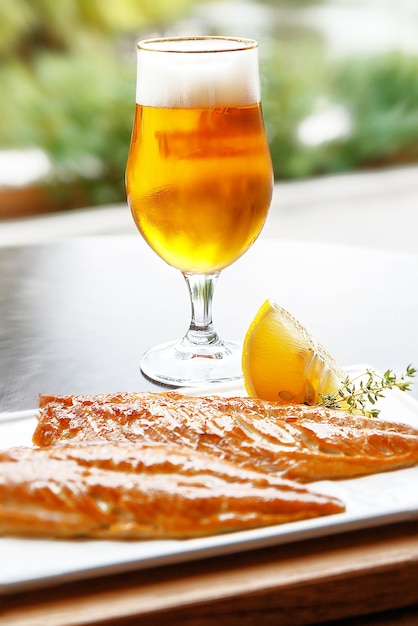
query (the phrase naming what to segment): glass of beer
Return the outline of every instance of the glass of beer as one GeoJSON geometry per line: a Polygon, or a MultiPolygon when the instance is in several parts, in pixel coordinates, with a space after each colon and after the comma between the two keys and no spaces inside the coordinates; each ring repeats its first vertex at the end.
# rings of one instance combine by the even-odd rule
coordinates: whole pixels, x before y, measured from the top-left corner
{"type": "Polygon", "coordinates": [[[241,346],[218,337],[212,321],[212,300],[218,275],[248,250],[262,230],[271,200],[273,181],[271,159],[261,109],[257,42],[248,39],[217,37],[176,37],[144,40],[138,43],[136,109],[126,173],[127,198],[136,225],[146,242],[167,263],[182,272],[189,291],[191,302],[191,323],[183,339],[153,347],[144,354],[140,363],[143,374],[154,381],[172,386],[193,386],[241,379],[241,346]]]}

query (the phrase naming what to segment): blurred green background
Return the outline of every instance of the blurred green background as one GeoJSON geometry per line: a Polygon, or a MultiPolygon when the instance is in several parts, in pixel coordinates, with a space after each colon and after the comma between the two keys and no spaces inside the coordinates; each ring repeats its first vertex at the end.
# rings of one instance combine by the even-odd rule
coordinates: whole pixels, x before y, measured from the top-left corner
{"type": "Polygon", "coordinates": [[[188,34],[240,35],[259,40],[263,107],[276,179],[292,180],[333,173],[414,163],[418,162],[418,60],[417,9],[413,1],[320,1],[144,0],[5,0],[0,4],[0,150],[38,148],[46,154],[52,166],[46,177],[55,208],[78,207],[121,202],[125,201],[124,174],[134,109],[136,70],[136,40],[150,36],[188,34]]]}

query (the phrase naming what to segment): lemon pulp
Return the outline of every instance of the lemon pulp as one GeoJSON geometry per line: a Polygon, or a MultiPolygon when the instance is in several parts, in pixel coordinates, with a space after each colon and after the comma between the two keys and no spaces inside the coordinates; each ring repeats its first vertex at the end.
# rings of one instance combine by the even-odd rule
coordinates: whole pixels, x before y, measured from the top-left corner
{"type": "Polygon", "coordinates": [[[297,319],[282,307],[268,299],[259,309],[248,329],[243,343],[242,367],[245,386],[249,396],[285,403],[306,404],[317,404],[323,396],[336,393],[347,374],[321,343],[317,341],[297,319]]]}

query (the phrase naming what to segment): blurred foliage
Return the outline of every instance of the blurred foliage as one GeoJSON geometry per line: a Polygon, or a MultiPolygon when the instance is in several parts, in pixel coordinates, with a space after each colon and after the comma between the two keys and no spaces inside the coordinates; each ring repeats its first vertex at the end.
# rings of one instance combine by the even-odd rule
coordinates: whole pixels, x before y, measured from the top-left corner
{"type": "Polygon", "coordinates": [[[301,122],[312,112],[317,98],[327,81],[328,71],[323,43],[306,36],[301,36],[296,46],[293,39],[278,37],[261,51],[260,64],[263,111],[276,178],[285,179],[301,178],[312,174],[314,165],[311,161],[310,150],[304,149],[297,137],[297,129],[301,122]]]}
{"type": "Polygon", "coordinates": [[[416,162],[418,158],[418,57],[405,55],[398,52],[391,52],[378,57],[366,59],[354,59],[342,65],[333,80],[332,91],[346,106],[354,123],[352,132],[340,149],[338,154],[330,154],[335,166],[341,169],[352,169],[361,166],[383,165],[416,162]]]}
{"type": "MultiPolygon", "coordinates": [[[[40,147],[46,151],[54,164],[54,179],[68,182],[74,181],[83,189],[79,203],[94,204],[124,201],[124,174],[134,110],[136,73],[135,40],[154,31],[162,33],[181,17],[186,16],[195,2],[191,0],[35,0],[14,0],[0,3],[0,82],[3,96],[0,102],[0,147],[40,147]]],[[[260,47],[260,63],[264,113],[276,178],[292,179],[382,165],[418,161],[418,58],[392,52],[376,57],[330,61],[323,40],[313,31],[283,32],[273,24],[272,31],[260,47]],[[297,131],[302,121],[312,113],[321,98],[345,106],[351,116],[352,130],[348,136],[314,146],[301,143],[297,131]]]]}
{"type": "Polygon", "coordinates": [[[133,32],[157,24],[161,27],[172,22],[182,16],[194,4],[192,0],[58,0],[14,0],[9,2],[3,1],[0,5],[0,58],[16,57],[32,58],[42,48],[52,51],[69,51],[81,48],[90,48],[95,35],[102,40],[114,35],[133,32]]]}
{"type": "Polygon", "coordinates": [[[3,95],[0,106],[0,147],[7,148],[41,147],[48,154],[54,165],[54,178],[59,181],[76,184],[82,190],[77,195],[78,203],[96,204],[117,201],[124,198],[124,171],[129,145],[134,109],[136,72],[135,37],[132,41],[129,57],[125,58],[124,38],[157,24],[160,28],[183,15],[191,5],[191,0],[79,0],[15,0],[0,4],[0,82],[3,95]]]}
{"type": "Polygon", "coordinates": [[[1,146],[25,147],[32,146],[41,147],[50,157],[54,165],[54,178],[67,184],[75,181],[85,190],[85,201],[94,204],[119,200],[124,195],[124,169],[129,145],[135,98],[135,67],[118,63],[114,55],[103,49],[100,55],[95,54],[86,60],[85,55],[78,52],[71,55],[71,64],[66,55],[39,54],[30,68],[19,62],[9,64],[6,71],[2,71],[2,83],[7,93],[14,95],[1,103],[1,119],[7,121],[1,129],[1,146]]]}
{"type": "Polygon", "coordinates": [[[330,64],[322,46],[302,39],[297,46],[286,42],[272,44],[262,64],[263,72],[263,106],[276,178],[292,179],[369,168],[418,162],[418,57],[393,51],[377,56],[351,58],[330,64]],[[349,134],[321,144],[312,146],[303,144],[298,138],[297,130],[302,122],[316,109],[319,101],[325,101],[345,108],[351,121],[351,130],[349,134]]]}

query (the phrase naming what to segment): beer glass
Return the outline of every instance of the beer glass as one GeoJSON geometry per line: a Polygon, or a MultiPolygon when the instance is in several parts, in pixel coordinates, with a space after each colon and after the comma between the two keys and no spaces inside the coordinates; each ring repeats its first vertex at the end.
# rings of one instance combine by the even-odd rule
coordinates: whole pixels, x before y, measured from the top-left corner
{"type": "MultiPolygon", "coordinates": [[[[212,322],[212,298],[219,273],[247,251],[261,231],[270,205],[273,181],[271,161],[261,110],[257,42],[248,39],[216,37],[176,37],[144,40],[138,43],[136,99],[136,109],[126,173],[127,198],[136,225],[146,242],[167,263],[182,272],[188,287],[191,301],[191,323],[183,339],[153,347],[143,355],[139,366],[146,377],[171,386],[191,386],[235,380],[241,378],[241,349],[239,345],[220,339],[212,322]]],[[[164,303],[168,311],[171,303],[164,303]]]]}

